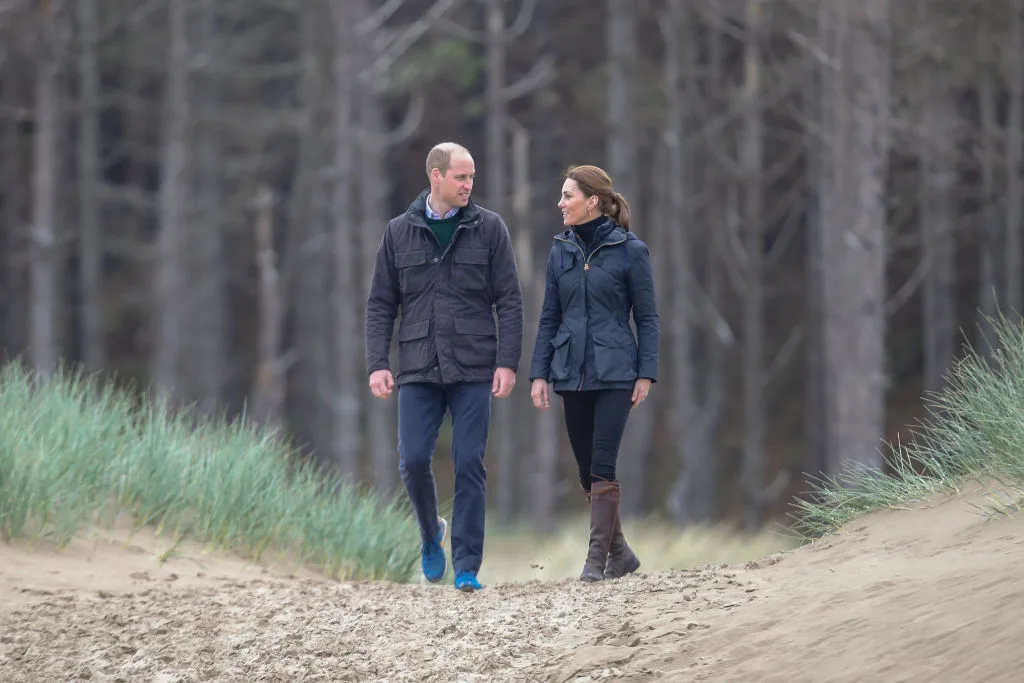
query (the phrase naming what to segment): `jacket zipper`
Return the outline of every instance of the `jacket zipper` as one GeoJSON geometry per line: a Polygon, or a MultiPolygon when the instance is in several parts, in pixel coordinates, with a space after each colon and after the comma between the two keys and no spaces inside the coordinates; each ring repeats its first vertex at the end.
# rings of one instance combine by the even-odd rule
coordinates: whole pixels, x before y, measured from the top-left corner
{"type": "MultiPolygon", "coordinates": [[[[474,218],[466,222],[460,222],[453,234],[451,239],[439,257],[442,261],[446,255],[454,245],[457,233],[465,228],[474,226],[478,222],[479,218],[474,218]]],[[[434,232],[428,227],[432,236],[434,232]]],[[[436,243],[437,241],[436,234],[434,237],[436,243]]]]}
{"type": "MultiPolygon", "coordinates": [[[[438,257],[438,262],[443,262],[444,257],[451,249],[454,245],[455,239],[459,231],[467,227],[473,226],[479,221],[479,217],[477,217],[465,222],[460,222],[453,233],[452,237],[448,244],[438,257]]],[[[419,226],[428,232],[430,238],[434,241],[436,246],[440,249],[440,244],[432,229],[427,225],[419,226]]],[[[438,367],[440,364],[440,357],[438,360],[438,367]]]]}
{"type": "MultiPolygon", "coordinates": [[[[598,244],[592,251],[588,257],[586,253],[575,241],[571,241],[556,235],[557,239],[573,246],[579,250],[584,257],[584,273],[589,272],[590,268],[589,261],[598,250],[605,246],[612,246],[623,243],[626,239],[613,242],[598,244]]],[[[589,327],[588,291],[587,278],[584,278],[584,297],[585,313],[587,321],[589,327]]],[[[577,386],[577,391],[581,390],[584,382],[584,361],[580,367],[580,377],[577,386]]]]}

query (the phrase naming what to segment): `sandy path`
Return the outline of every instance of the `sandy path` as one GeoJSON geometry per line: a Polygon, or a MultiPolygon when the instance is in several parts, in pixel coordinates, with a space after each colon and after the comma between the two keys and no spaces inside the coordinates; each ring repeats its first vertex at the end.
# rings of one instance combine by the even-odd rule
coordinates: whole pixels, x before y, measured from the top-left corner
{"type": "Polygon", "coordinates": [[[0,681],[96,680],[105,681],[589,681],[609,679],[691,681],[1018,681],[1024,662],[1024,619],[1024,521],[1001,518],[989,521],[971,512],[970,500],[961,498],[916,510],[879,513],[857,522],[845,535],[751,565],[645,575],[588,587],[573,581],[494,585],[474,595],[461,595],[449,586],[403,586],[362,583],[331,584],[308,577],[284,578],[223,560],[178,557],[155,571],[150,554],[103,551],[86,560],[73,552],[59,557],[8,548],[0,551],[0,681]]]}

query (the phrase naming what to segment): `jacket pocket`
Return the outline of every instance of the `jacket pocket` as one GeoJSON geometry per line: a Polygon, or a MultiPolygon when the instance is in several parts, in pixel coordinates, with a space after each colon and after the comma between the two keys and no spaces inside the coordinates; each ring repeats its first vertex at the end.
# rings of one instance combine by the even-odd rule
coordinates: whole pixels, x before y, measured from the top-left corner
{"type": "Polygon", "coordinates": [[[571,376],[571,360],[570,347],[571,335],[569,331],[563,329],[557,333],[551,341],[551,343],[554,348],[550,369],[550,380],[555,381],[568,380],[571,376]]]}
{"type": "Polygon", "coordinates": [[[435,360],[429,333],[431,320],[404,323],[399,327],[398,336],[399,366],[401,372],[416,372],[427,368],[435,360]]]}
{"type": "Polygon", "coordinates": [[[452,341],[454,354],[460,365],[467,367],[493,367],[496,362],[497,343],[495,322],[492,317],[482,318],[470,318],[454,317],[454,324],[455,334],[452,341]]]}
{"type": "Polygon", "coordinates": [[[490,259],[490,250],[485,248],[457,247],[454,252],[453,259],[456,266],[452,274],[452,281],[458,287],[465,290],[482,290],[487,288],[490,259]]]}
{"type": "Polygon", "coordinates": [[[427,261],[427,251],[421,248],[416,250],[408,250],[395,253],[395,266],[398,272],[400,285],[402,293],[409,293],[420,292],[428,286],[433,273],[433,266],[427,261]]]}
{"type": "Polygon", "coordinates": [[[594,367],[596,378],[602,382],[628,382],[637,379],[637,349],[631,334],[627,340],[620,335],[608,336],[602,333],[592,334],[594,353],[594,367]]]}

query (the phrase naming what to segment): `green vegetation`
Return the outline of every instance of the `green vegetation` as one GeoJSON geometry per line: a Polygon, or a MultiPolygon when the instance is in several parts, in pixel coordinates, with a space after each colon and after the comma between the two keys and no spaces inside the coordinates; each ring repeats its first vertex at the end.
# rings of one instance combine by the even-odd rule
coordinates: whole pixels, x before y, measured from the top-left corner
{"type": "MultiPolygon", "coordinates": [[[[370,492],[351,486],[332,487],[308,462],[294,457],[284,441],[243,421],[205,420],[155,407],[134,394],[74,373],[63,372],[44,382],[15,362],[0,368],[0,538],[46,541],[61,547],[90,525],[111,526],[127,518],[138,527],[147,525],[174,539],[189,539],[257,561],[266,555],[284,555],[310,568],[336,578],[414,580],[418,577],[419,547],[415,525],[402,497],[387,505],[370,492]]],[[[838,476],[819,480],[809,495],[794,502],[793,531],[807,539],[837,531],[852,519],[876,509],[902,508],[940,493],[955,493],[973,480],[997,486],[982,514],[1011,514],[1024,510],[1024,328],[1003,318],[995,322],[996,349],[988,359],[970,347],[947,375],[947,388],[925,398],[931,417],[913,430],[912,440],[889,447],[884,472],[853,466],[838,476]]],[[[578,571],[586,530],[582,518],[548,539],[508,530],[490,532],[484,570],[492,581],[569,578],[578,571]]],[[[695,566],[704,562],[741,561],[794,546],[793,540],[771,534],[749,538],[708,530],[674,534],[640,525],[626,531],[645,560],[643,571],[695,566]]],[[[450,500],[443,511],[450,519],[450,500]]]]}
{"type": "Polygon", "coordinates": [[[851,520],[865,513],[882,508],[899,508],[941,492],[958,492],[968,481],[996,482],[999,492],[982,514],[1008,513],[1021,509],[1024,498],[1024,328],[1004,318],[994,321],[996,350],[988,361],[976,350],[968,348],[966,354],[947,374],[947,386],[940,392],[925,398],[931,417],[915,429],[910,443],[891,447],[885,459],[889,473],[860,467],[847,469],[839,476],[820,480],[808,498],[795,503],[795,530],[806,538],[817,537],[837,530],[851,520]]]}
{"type": "Polygon", "coordinates": [[[418,567],[419,547],[413,519],[401,502],[387,505],[370,493],[348,486],[329,486],[308,462],[292,457],[287,445],[269,433],[242,421],[200,420],[186,413],[175,414],[140,400],[138,396],[76,373],[62,372],[45,382],[15,362],[0,368],[0,538],[50,542],[61,548],[90,525],[110,526],[128,517],[135,526],[150,525],[175,539],[189,539],[254,560],[275,553],[335,578],[409,580],[418,567]]]}

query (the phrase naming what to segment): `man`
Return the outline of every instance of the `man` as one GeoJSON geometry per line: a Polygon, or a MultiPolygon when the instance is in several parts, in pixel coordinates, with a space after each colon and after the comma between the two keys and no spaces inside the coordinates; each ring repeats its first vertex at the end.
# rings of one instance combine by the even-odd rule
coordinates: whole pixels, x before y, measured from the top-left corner
{"type": "Polygon", "coordinates": [[[476,171],[472,156],[464,146],[449,142],[436,145],[427,156],[426,169],[430,184],[404,212],[390,221],[380,243],[366,307],[366,349],[370,388],[374,396],[385,399],[398,386],[398,446],[402,479],[419,523],[422,543],[422,570],[428,581],[439,582],[448,569],[443,548],[448,523],[438,515],[436,486],[431,468],[432,456],[445,412],[451,413],[455,483],[451,546],[456,589],[471,592],[482,587],[477,578],[482,559],[485,515],[485,452],[491,412],[491,396],[505,398],[512,392],[522,347],[523,310],[521,288],[510,235],[501,216],[470,201],[476,171]],[[400,308],[397,382],[390,369],[389,352],[395,320],[400,308]]]}

